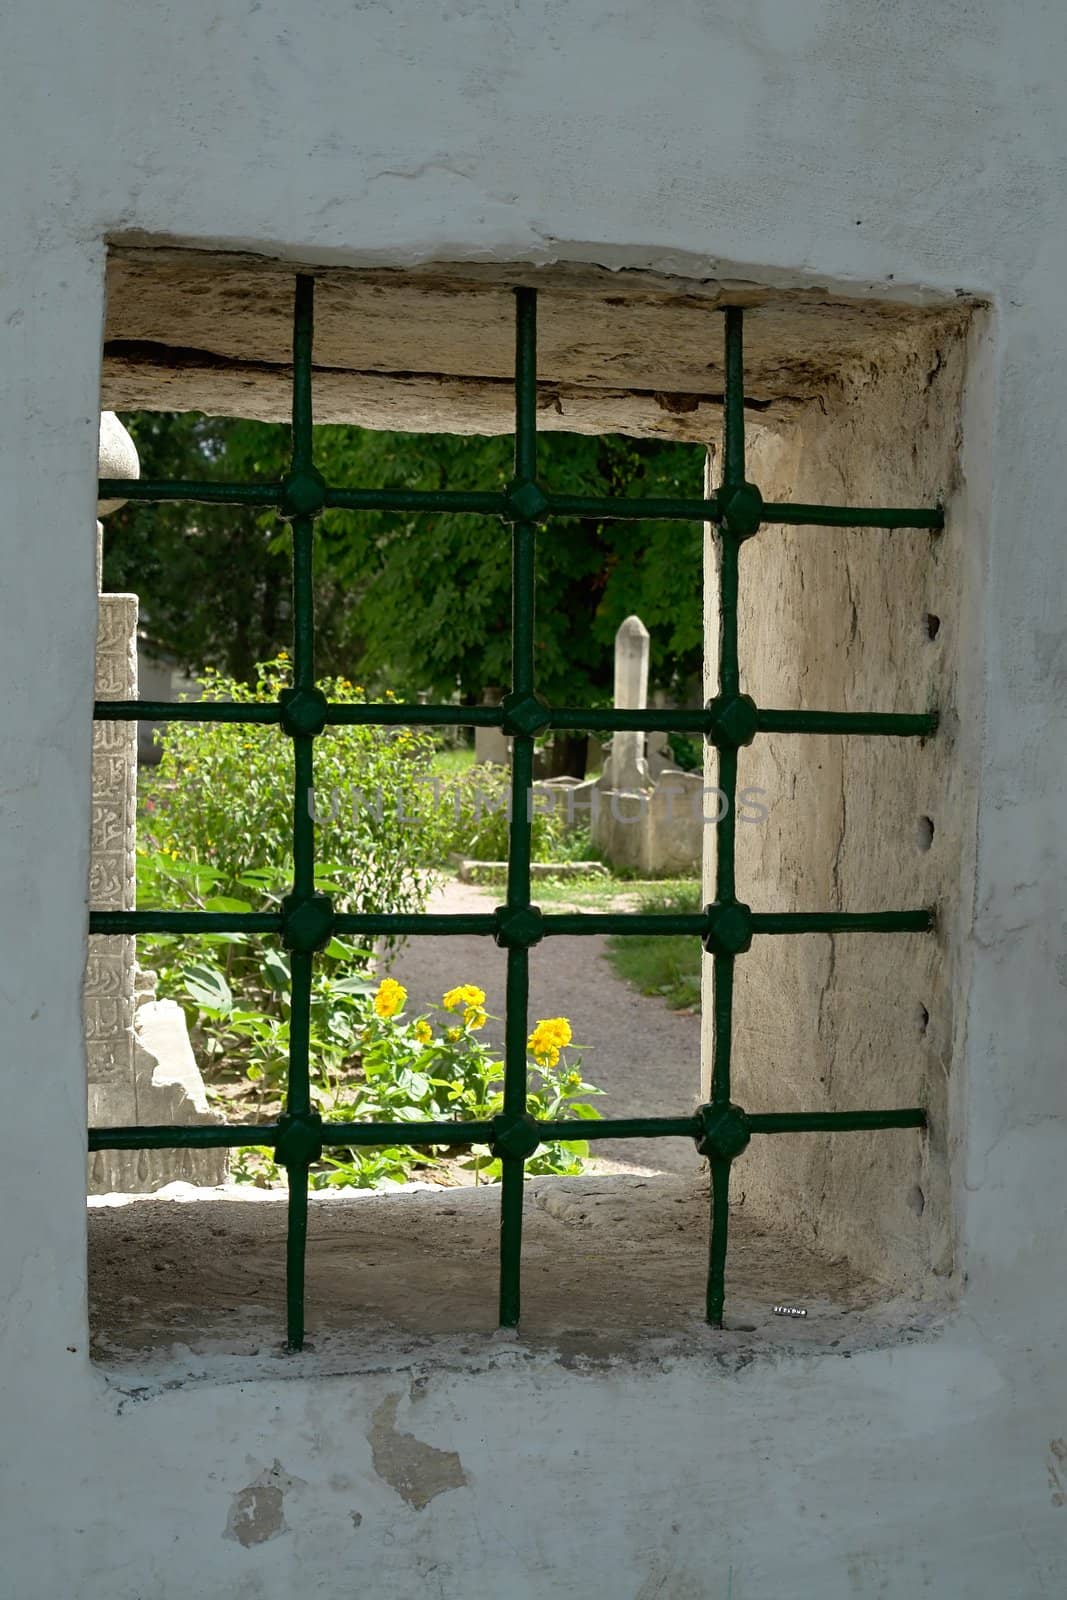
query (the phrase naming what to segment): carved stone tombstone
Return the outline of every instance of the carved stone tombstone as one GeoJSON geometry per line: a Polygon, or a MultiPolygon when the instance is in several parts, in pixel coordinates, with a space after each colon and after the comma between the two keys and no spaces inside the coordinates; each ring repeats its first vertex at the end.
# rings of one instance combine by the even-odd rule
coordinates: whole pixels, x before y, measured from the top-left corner
{"type": "MultiPolygon", "coordinates": [[[[654,779],[646,755],[646,732],[621,730],[613,735],[610,755],[598,784],[592,809],[592,833],[595,844],[609,862],[650,876],[696,873],[700,864],[704,824],[702,808],[703,778],[661,764],[654,779]]],[[[641,619],[632,614],[619,626],[615,642],[614,702],[617,709],[644,710],[648,703],[650,636],[641,619]]]]}
{"type": "MultiPolygon", "coordinates": [[[[183,1014],[174,1001],[155,1001],[153,976],[137,971],[133,936],[91,938],[84,982],[84,1015],[87,1052],[89,1121],[92,1126],[214,1121],[185,1031],[183,1014]]],[[[96,721],[93,732],[90,903],[95,909],[128,910],[136,906],[136,723],[96,721]]],[[[148,1192],[175,1178],[208,1185],[224,1182],[227,1166],[226,1151],[97,1151],[89,1157],[90,1192],[148,1192]]],[[[99,700],[137,698],[137,595],[100,593],[94,695],[99,700]]],[[[103,478],[137,478],[140,468],[133,441],[113,413],[101,417],[99,472],[103,478]]],[[[103,526],[97,522],[97,586],[101,584],[103,526]]],[[[123,501],[107,501],[97,506],[101,516],[118,509],[123,501]]]]}
{"type": "MultiPolygon", "coordinates": [[[[639,617],[631,615],[623,621],[616,633],[614,664],[614,704],[616,709],[637,710],[647,707],[650,648],[650,634],[639,617]]],[[[610,760],[604,772],[603,786],[622,792],[639,792],[652,787],[645,752],[646,733],[638,731],[619,731],[612,736],[610,760]]]]}

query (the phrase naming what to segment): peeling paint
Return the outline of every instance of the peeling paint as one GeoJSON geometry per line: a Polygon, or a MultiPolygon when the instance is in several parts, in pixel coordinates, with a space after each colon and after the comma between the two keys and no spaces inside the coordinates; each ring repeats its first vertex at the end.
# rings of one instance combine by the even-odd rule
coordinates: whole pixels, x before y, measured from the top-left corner
{"type": "Polygon", "coordinates": [[[400,1396],[395,1394],[386,1397],[375,1410],[368,1436],[375,1470],[405,1501],[417,1510],[422,1510],[438,1494],[467,1485],[468,1480],[458,1453],[440,1449],[396,1428],[396,1417],[400,1396]]]}
{"type": "Polygon", "coordinates": [[[271,1468],[264,1470],[250,1483],[232,1496],[228,1518],[223,1537],[234,1540],[246,1548],[268,1541],[288,1531],[284,1516],[284,1495],[300,1481],[290,1477],[276,1457],[271,1468]]]}

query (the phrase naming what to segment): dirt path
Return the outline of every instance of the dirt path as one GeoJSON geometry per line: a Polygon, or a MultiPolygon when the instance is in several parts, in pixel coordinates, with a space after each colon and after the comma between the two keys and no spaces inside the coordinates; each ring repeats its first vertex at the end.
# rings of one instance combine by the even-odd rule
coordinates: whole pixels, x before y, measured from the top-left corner
{"type": "MultiPolygon", "coordinates": [[[[606,941],[603,937],[549,938],[531,952],[530,1020],[563,1015],[570,1020],[575,1040],[584,1047],[584,1069],[588,1079],[606,1092],[596,1103],[604,1117],[686,1113],[697,1103],[699,1086],[700,1017],[670,1010],[657,999],[644,996],[618,978],[605,956],[606,941]]],[[[503,1010],[506,954],[488,938],[461,936],[411,939],[393,960],[390,971],[409,990],[408,1012],[438,1004],[445,989],[474,981],[486,990],[488,1010],[499,1017],[503,1010]]],[[[677,1172],[695,1171],[700,1161],[688,1140],[604,1141],[595,1152],[620,1167],[677,1172]]],[[[435,912],[485,911],[500,902],[501,890],[476,888],[451,879],[437,889],[426,909],[435,912]]],[[[502,1049],[503,1025],[498,1021],[488,1024],[487,1036],[502,1049]]]]}

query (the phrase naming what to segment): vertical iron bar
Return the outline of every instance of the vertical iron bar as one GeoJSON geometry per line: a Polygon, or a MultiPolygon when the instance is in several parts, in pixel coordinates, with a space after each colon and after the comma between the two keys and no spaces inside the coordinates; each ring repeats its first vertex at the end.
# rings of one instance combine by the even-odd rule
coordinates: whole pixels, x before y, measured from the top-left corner
{"type": "Polygon", "coordinates": [[[288,1187],[286,1261],[287,1348],[293,1352],[303,1349],[305,1326],[305,1271],[308,1213],[308,1168],[306,1164],[288,1166],[288,1187]]]}
{"type": "MultiPolygon", "coordinates": [[[[312,357],[314,280],[301,274],[295,282],[291,473],[310,472],[313,467],[312,357]]],[[[296,691],[313,689],[315,682],[313,585],[314,520],[310,515],[293,518],[293,684],[296,691]]],[[[313,954],[291,951],[289,1063],[285,1111],[291,1116],[306,1116],[311,1110],[310,1085],[310,1024],[313,954]]],[[[301,1349],[304,1337],[304,1301],[308,1200],[308,1165],[306,1160],[288,1165],[287,1268],[287,1344],[292,1351],[301,1349]]],[[[310,895],[314,888],[314,823],[309,800],[313,785],[313,736],[299,733],[293,734],[294,760],[293,823],[294,895],[310,895]]]]}
{"type": "Polygon", "coordinates": [[[293,351],[292,446],[291,470],[295,473],[308,472],[313,464],[313,418],[311,373],[312,364],[314,298],[314,278],[302,274],[296,277],[295,288],[293,351]]]}
{"type": "MultiPolygon", "coordinates": [[[[505,1016],[505,1068],[503,1104],[504,1115],[522,1115],[526,1109],[526,1044],[528,1029],[529,952],[525,949],[509,949],[507,953],[505,1016]]],[[[501,1327],[515,1327],[519,1323],[521,1302],[521,1249],[523,1214],[524,1158],[504,1154],[502,1158],[499,1317],[501,1327]]]]}
{"type": "Polygon", "coordinates": [[[725,1293],[725,1265],[728,1242],[729,1194],[731,1161],[713,1157],[710,1162],[711,1174],[711,1231],[709,1251],[709,1265],[706,1300],[706,1317],[712,1327],[722,1328],[725,1293]]]}
{"type": "MultiPolygon", "coordinates": [[[[534,758],[534,738],[531,734],[516,733],[512,740],[511,809],[507,889],[507,903],[510,908],[527,907],[530,902],[531,886],[530,873],[532,818],[530,813],[534,758]]],[[[513,694],[532,695],[534,679],[534,654],[533,635],[535,571],[534,550],[535,531],[532,523],[520,522],[513,526],[512,587],[513,591],[512,622],[513,694]]]]}
{"type": "MultiPolygon", "coordinates": [[[[743,312],[738,308],[725,309],[725,370],[723,468],[723,496],[745,483],[743,312]]],[[[739,693],[738,625],[739,537],[725,522],[718,533],[721,543],[720,575],[719,694],[728,697],[739,693]]],[[[717,953],[713,958],[713,1052],[711,1097],[712,1105],[729,1105],[731,1096],[732,1016],[735,956],[717,953]]],[[[706,1317],[713,1326],[722,1327],[729,1220],[728,1204],[730,1160],[711,1158],[711,1215],[706,1317]]],[[[723,904],[735,899],[735,814],[737,775],[737,749],[719,749],[717,766],[719,787],[725,802],[716,837],[716,903],[723,904]]]]}
{"type": "Polygon", "coordinates": [[[536,404],[537,333],[536,328],[537,306],[537,290],[519,287],[516,292],[516,339],[515,394],[516,422],[514,464],[515,480],[519,485],[536,481],[537,455],[536,404]]]}
{"type": "Polygon", "coordinates": [[[743,311],[738,307],[727,307],[724,312],[725,334],[724,436],[723,445],[724,466],[723,489],[738,487],[745,482],[745,447],[743,340],[743,311]]]}
{"type": "MultiPolygon", "coordinates": [[[[537,461],[536,406],[536,290],[516,289],[515,434],[515,488],[535,482],[537,461]]],[[[516,521],[512,533],[512,693],[518,697],[534,694],[535,525],[527,521],[516,521]]],[[[516,732],[512,740],[511,808],[506,902],[511,910],[530,906],[531,802],[534,753],[533,735],[516,732]]],[[[527,948],[510,948],[507,959],[503,1109],[506,1116],[523,1115],[527,1104],[527,1056],[529,976],[529,954],[527,948]]],[[[502,1171],[499,1318],[502,1326],[513,1327],[519,1322],[521,1295],[521,1251],[524,1169],[524,1158],[503,1154],[502,1171]]]]}

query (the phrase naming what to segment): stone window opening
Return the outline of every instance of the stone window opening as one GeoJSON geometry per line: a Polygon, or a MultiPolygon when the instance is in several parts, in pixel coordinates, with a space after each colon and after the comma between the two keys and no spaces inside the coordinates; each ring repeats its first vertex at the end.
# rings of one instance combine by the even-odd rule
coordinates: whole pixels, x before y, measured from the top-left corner
{"type": "MultiPolygon", "coordinates": [[[[760,704],[920,715],[937,705],[941,724],[934,738],[854,741],[839,732],[774,734],[735,746],[738,780],[771,796],[767,829],[738,838],[737,881],[757,917],[818,907],[938,906],[933,932],[810,932],[796,939],[757,939],[738,963],[734,1014],[737,1097],[755,1117],[898,1103],[870,1074],[877,1052],[901,1106],[922,1105],[929,1127],[831,1134],[821,1129],[753,1141],[734,1169],[728,1314],[722,1330],[701,1323],[708,1202],[705,1178],[537,1180],[525,1189],[523,1337],[596,1358],[650,1338],[738,1350],[748,1342],[871,1340],[886,1331],[885,1299],[903,1291],[909,1319],[932,1313],[951,1274],[946,1085],[956,1027],[947,1009],[962,842],[931,797],[953,783],[967,805],[951,735],[951,691],[959,585],[953,569],[955,463],[969,307],[929,308],[568,269],[538,277],[543,303],[556,313],[547,376],[536,387],[538,426],[640,433],[718,445],[720,306],[742,302],[748,318],[750,475],[768,500],[948,506],[944,532],[765,526],[745,545],[739,633],[744,693],[760,704]],[[917,1005],[930,1019],[916,1039],[894,1031],[917,1005]],[[805,1319],[776,1319],[775,1305],[797,1303],[805,1319]],[[904,649],[907,628],[935,659],[904,649]],[[789,807],[808,783],[810,807],[789,807]]],[[[330,357],[315,372],[316,418],[445,431],[507,431],[510,392],[501,350],[513,271],[457,268],[408,273],[316,272],[330,357]],[[344,325],[370,333],[373,360],[346,365],[344,325]],[[432,346],[421,372],[412,347],[430,329],[432,346]]],[[[103,399],[108,406],[222,409],[281,421],[289,373],[279,345],[294,269],[279,263],[122,249],[112,255],[103,399]]],[[[191,1349],[274,1355],[285,1229],[277,1203],[241,1206],[216,1197],[93,1208],[90,1254],[99,1351],[114,1354],[179,1342],[191,1349]]],[[[488,1335],[494,1323],[495,1196],[485,1192],[362,1197],[313,1205],[309,1282],[318,1358],[359,1359],[391,1337],[488,1335]]],[[[713,1092],[710,994],[701,1095],[694,1062],[693,1103],[713,1092]]],[[[714,902],[717,834],[708,830],[705,903],[714,902]]],[[[126,936],[107,937],[112,966],[130,972],[126,936]]],[[[97,698],[133,698],[130,679],[113,674],[97,698]]],[[[119,652],[127,615],[102,640],[101,658],[119,652]]],[[[131,770],[126,745],[113,744],[97,757],[131,770]]],[[[719,571],[720,537],[708,527],[708,572],[719,571]]],[[[112,872],[108,892],[129,910],[129,886],[112,872]]],[[[708,583],[709,639],[722,627],[708,583]]],[[[706,779],[720,778],[721,753],[709,748],[706,779]]],[[[734,692],[709,673],[708,699],[734,692]]],[[[131,1002],[123,990],[115,1016],[125,1027],[131,1002]]],[[[133,723],[100,723],[126,738],[133,723]]]]}

